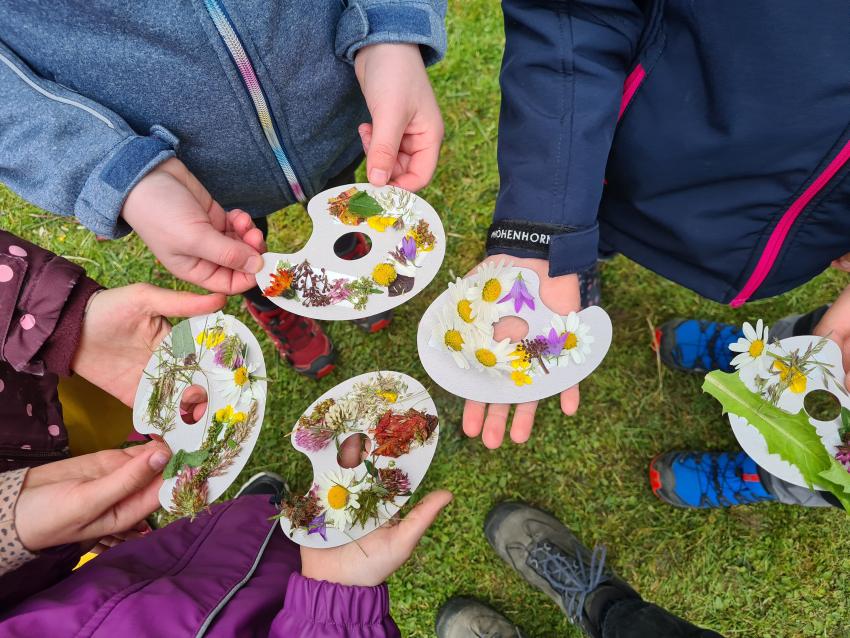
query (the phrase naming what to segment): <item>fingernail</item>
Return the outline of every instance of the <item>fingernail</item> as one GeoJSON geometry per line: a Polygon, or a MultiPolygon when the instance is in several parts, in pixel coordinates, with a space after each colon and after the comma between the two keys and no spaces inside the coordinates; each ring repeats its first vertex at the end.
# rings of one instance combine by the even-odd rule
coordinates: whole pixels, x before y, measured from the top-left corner
{"type": "Polygon", "coordinates": [[[153,470],[158,472],[163,470],[167,464],[169,460],[169,454],[163,451],[156,451],[149,459],[149,465],[153,470]]]}
{"type": "Polygon", "coordinates": [[[246,270],[252,274],[257,273],[263,269],[264,262],[261,256],[252,256],[247,260],[246,265],[246,270]]]}
{"type": "Polygon", "coordinates": [[[386,170],[380,169],[375,168],[370,171],[370,182],[374,185],[378,186],[382,186],[386,184],[388,180],[388,174],[386,170]]]}

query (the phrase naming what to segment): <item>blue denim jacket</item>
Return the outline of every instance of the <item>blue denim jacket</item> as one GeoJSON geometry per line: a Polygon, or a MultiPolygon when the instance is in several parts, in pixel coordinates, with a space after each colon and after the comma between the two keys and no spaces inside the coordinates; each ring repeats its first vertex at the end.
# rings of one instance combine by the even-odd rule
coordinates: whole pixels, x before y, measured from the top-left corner
{"type": "Polygon", "coordinates": [[[445,0],[189,0],[180,3],[148,1],[125,3],[97,0],[82,3],[69,1],[0,0],[0,180],[21,196],[44,209],[61,214],[73,214],[91,231],[115,238],[131,230],[118,216],[129,190],[154,166],[177,154],[225,209],[241,207],[257,217],[312,196],[362,152],[356,126],[370,118],[351,65],[359,48],[380,42],[419,43],[426,63],[438,61],[445,53],[445,0]]]}

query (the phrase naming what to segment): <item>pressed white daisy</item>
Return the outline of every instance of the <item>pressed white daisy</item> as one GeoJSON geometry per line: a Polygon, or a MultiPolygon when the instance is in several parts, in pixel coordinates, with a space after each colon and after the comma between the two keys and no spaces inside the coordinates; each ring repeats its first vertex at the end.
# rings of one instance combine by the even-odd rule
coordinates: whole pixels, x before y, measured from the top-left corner
{"type": "Polygon", "coordinates": [[[468,369],[470,365],[465,347],[469,338],[468,334],[469,330],[467,324],[449,308],[444,307],[441,312],[436,313],[436,317],[432,324],[432,343],[439,348],[447,350],[452,356],[456,364],[463,369],[468,369]]]}
{"type": "Polygon", "coordinates": [[[511,280],[507,274],[507,268],[503,262],[496,263],[489,262],[480,267],[474,277],[477,285],[468,291],[467,298],[471,301],[473,314],[482,325],[490,326],[506,314],[506,306],[500,306],[499,302],[511,287],[511,280]]]}
{"type": "Polygon", "coordinates": [[[475,287],[470,280],[466,279],[458,278],[455,282],[448,285],[449,297],[449,307],[452,315],[458,317],[465,323],[471,325],[475,325],[478,319],[473,311],[472,304],[469,298],[471,292],[475,287]]]}
{"type": "Polygon", "coordinates": [[[362,487],[353,469],[341,468],[339,470],[326,473],[319,479],[319,487],[318,498],[325,512],[325,523],[343,531],[349,527],[353,516],[351,510],[359,509],[358,493],[362,487]]]}
{"type": "MultiPolygon", "coordinates": [[[[566,335],[563,345],[561,354],[568,357],[564,364],[570,360],[578,364],[583,364],[591,350],[590,346],[594,343],[595,339],[590,333],[590,328],[587,324],[583,323],[576,312],[572,312],[566,317],[555,315],[550,323],[560,337],[566,335]]],[[[563,361],[559,355],[558,362],[563,361]]]]}
{"type": "Polygon", "coordinates": [[[743,324],[743,337],[739,338],[737,342],[729,345],[731,351],[738,353],[731,361],[731,365],[738,369],[755,365],[760,372],[769,369],[767,349],[769,334],[769,327],[764,325],[763,320],[758,319],[755,329],[748,321],[743,324]]]}
{"type": "Polygon", "coordinates": [[[514,349],[514,344],[507,338],[499,342],[494,341],[492,337],[478,331],[470,331],[467,349],[467,355],[473,367],[478,370],[483,370],[496,376],[511,371],[510,356],[514,349]]]}
{"type": "Polygon", "coordinates": [[[237,403],[244,397],[248,399],[261,399],[264,395],[263,387],[256,375],[260,365],[256,362],[240,361],[241,365],[234,369],[220,368],[215,368],[207,374],[221,383],[218,392],[230,403],[237,403]]]}

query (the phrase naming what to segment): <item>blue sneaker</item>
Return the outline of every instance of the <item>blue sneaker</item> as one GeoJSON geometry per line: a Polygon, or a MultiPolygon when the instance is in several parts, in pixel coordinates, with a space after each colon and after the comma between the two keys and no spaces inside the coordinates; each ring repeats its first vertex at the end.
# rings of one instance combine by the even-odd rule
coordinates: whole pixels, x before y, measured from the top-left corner
{"type": "Polygon", "coordinates": [[[774,496],[767,492],[761,481],[756,462],[743,452],[697,452],[677,451],[658,455],[650,463],[649,472],[652,491],[661,501],[678,507],[691,508],[717,508],[775,500],[774,496]]]}
{"type": "Polygon", "coordinates": [[[675,319],[665,323],[656,330],[655,343],[663,363],[670,368],[691,372],[701,373],[714,370],[733,371],[730,362],[735,353],[729,350],[729,345],[736,342],[743,334],[741,328],[728,324],[698,320],[675,319]]]}

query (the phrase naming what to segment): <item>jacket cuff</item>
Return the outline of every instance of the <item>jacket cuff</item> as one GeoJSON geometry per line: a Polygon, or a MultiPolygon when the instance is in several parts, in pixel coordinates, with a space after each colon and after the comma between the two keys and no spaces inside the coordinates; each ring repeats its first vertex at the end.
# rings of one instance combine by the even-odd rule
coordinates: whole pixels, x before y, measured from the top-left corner
{"type": "Polygon", "coordinates": [[[429,1],[369,0],[351,0],[342,14],[338,23],[335,44],[336,55],[353,65],[355,54],[363,47],[375,44],[393,43],[419,44],[426,67],[437,62],[446,54],[445,0],[429,1]]]}
{"type": "Polygon", "coordinates": [[[99,235],[114,239],[128,234],[132,229],[120,216],[123,205],[130,191],[146,175],[158,165],[175,155],[179,144],[178,139],[166,129],[160,126],[153,126],[148,137],[132,136],[122,141],[95,167],[82,189],[76,201],[74,214],[83,224],[99,235]]]}
{"type": "Polygon", "coordinates": [[[82,332],[82,327],[88,302],[94,293],[103,288],[98,283],[87,277],[83,277],[71,293],[54,330],[41,352],[41,358],[47,370],[61,376],[68,376],[72,373],[71,362],[79,346],[82,332]]]}
{"type": "Polygon", "coordinates": [[[389,618],[389,596],[386,584],[373,587],[346,586],[307,578],[296,572],[290,575],[284,605],[284,614],[288,616],[300,617],[308,622],[343,626],[360,625],[383,625],[389,618]]]}
{"type": "Polygon", "coordinates": [[[598,258],[599,228],[597,223],[591,227],[577,228],[561,225],[530,222],[523,220],[502,219],[494,222],[489,229],[486,247],[488,255],[505,254],[520,258],[549,259],[549,276],[557,276],[581,272],[594,266],[598,258]]]}

